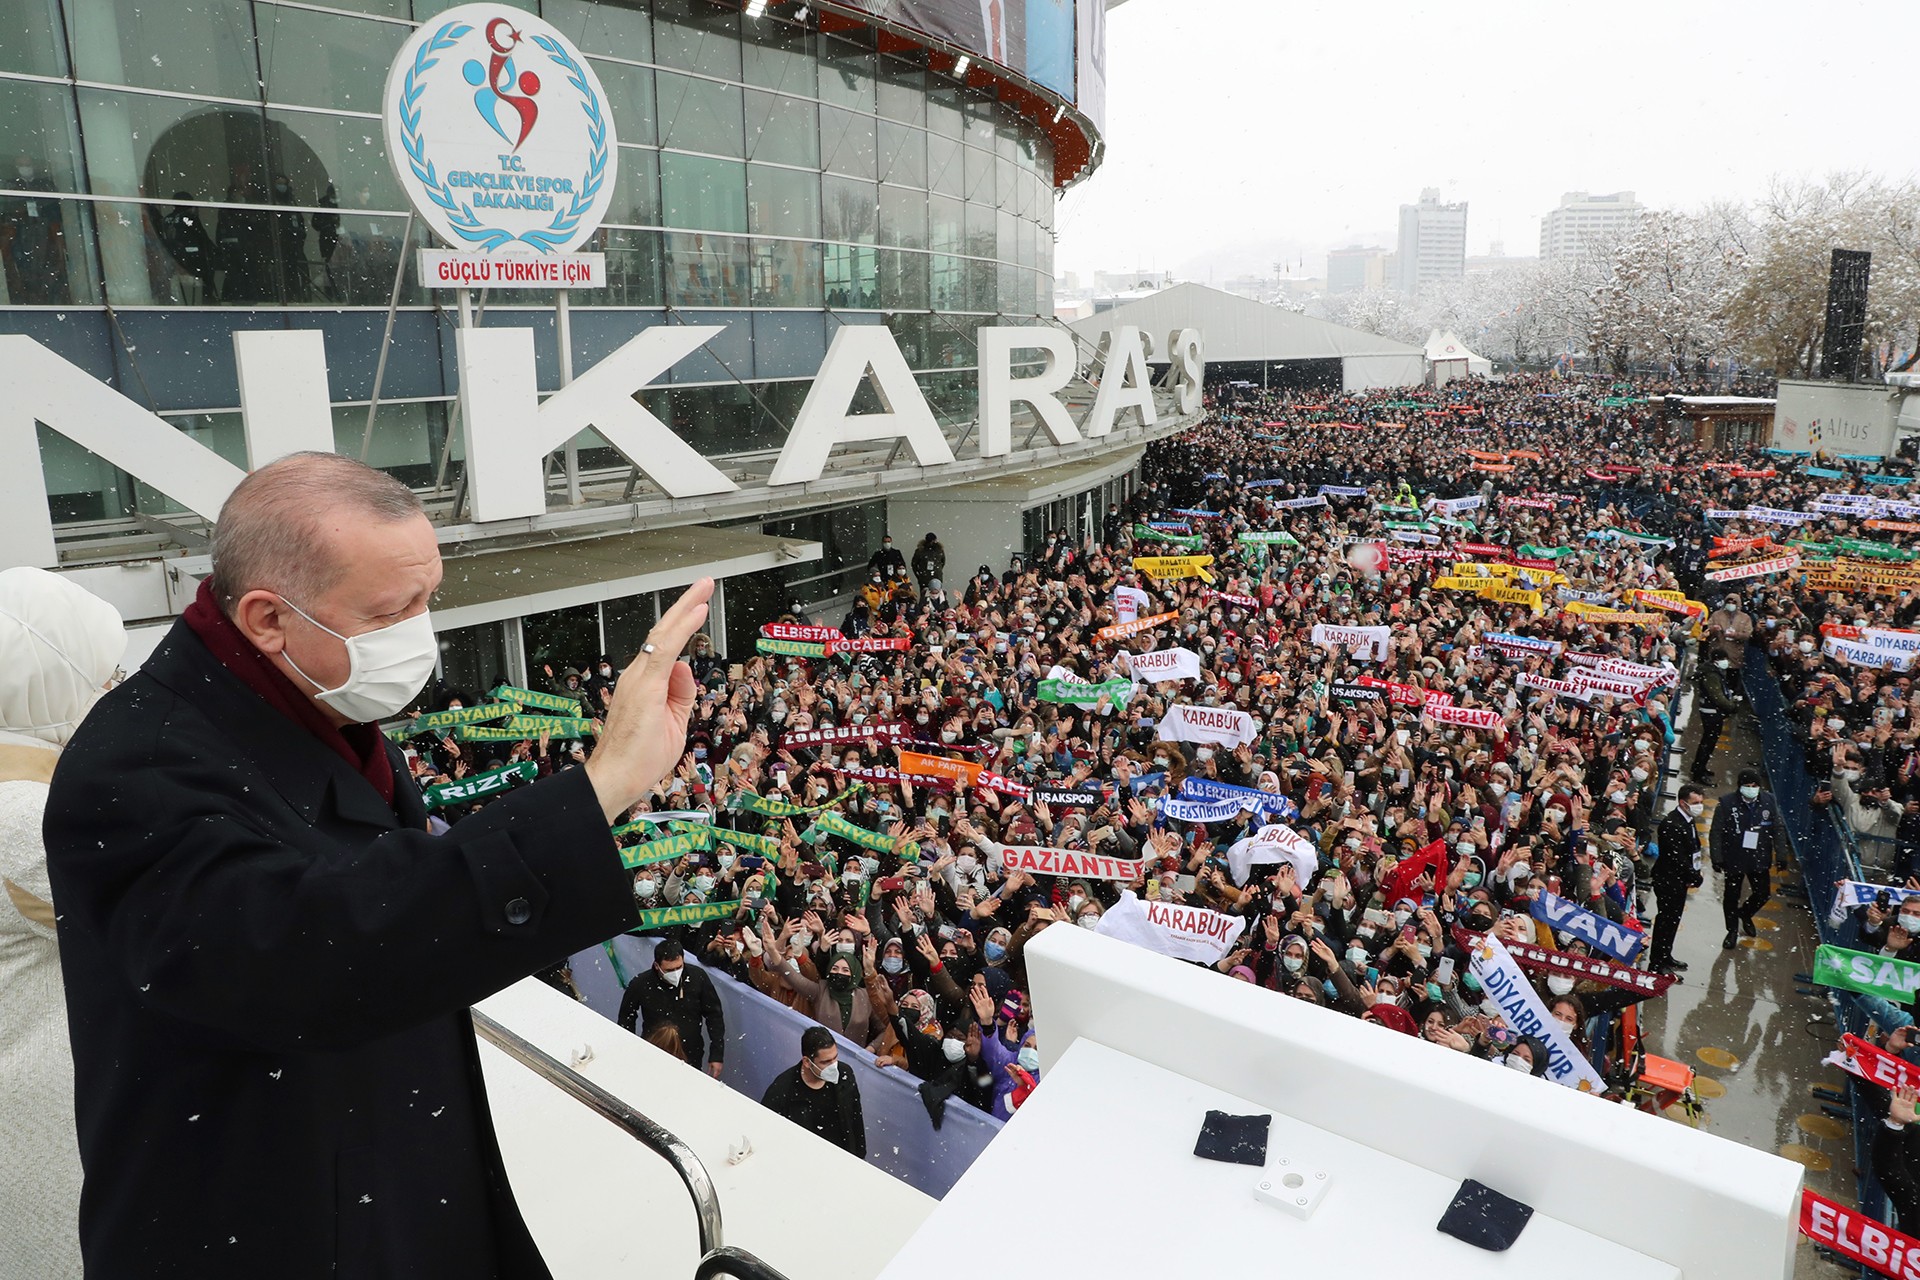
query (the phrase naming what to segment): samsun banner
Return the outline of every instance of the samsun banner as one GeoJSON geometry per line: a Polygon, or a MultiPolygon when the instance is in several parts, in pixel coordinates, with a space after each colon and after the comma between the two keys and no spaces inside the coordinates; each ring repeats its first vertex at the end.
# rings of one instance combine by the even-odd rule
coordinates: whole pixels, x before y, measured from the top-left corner
{"type": "Polygon", "coordinates": [[[1141,879],[1145,872],[1145,859],[1130,860],[1078,851],[1039,846],[1008,845],[1000,848],[1002,867],[1008,871],[1021,871],[1030,874],[1106,880],[1128,883],[1141,879]]]}
{"type": "Polygon", "coordinates": [[[1238,940],[1247,923],[1245,917],[1189,906],[1138,899],[1129,889],[1101,917],[1095,932],[1177,959],[1213,964],[1222,959],[1238,940]]]}

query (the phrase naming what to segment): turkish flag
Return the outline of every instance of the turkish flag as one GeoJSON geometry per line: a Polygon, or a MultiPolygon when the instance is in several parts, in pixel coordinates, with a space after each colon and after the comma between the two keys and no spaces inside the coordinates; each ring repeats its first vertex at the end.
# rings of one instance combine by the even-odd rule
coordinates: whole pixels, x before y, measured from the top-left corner
{"type": "Polygon", "coordinates": [[[1415,882],[1423,872],[1432,871],[1434,878],[1436,894],[1443,888],[1450,870],[1450,865],[1446,855],[1446,841],[1442,837],[1421,848],[1413,855],[1394,868],[1385,884],[1384,899],[1388,908],[1403,898],[1420,901],[1415,889],[1415,882]]]}

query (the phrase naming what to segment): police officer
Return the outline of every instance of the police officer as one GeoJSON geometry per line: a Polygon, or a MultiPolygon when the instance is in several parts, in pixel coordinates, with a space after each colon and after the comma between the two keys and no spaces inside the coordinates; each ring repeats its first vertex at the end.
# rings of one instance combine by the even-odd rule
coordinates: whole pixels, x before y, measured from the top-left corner
{"type": "Polygon", "coordinates": [[[1715,652],[1702,669],[1696,685],[1700,718],[1700,733],[1697,748],[1689,770],[1691,781],[1708,784],[1715,780],[1709,766],[1725,722],[1737,713],[1742,696],[1728,688],[1731,662],[1726,654],[1715,652]]]}
{"type": "Polygon", "coordinates": [[[1697,821],[1705,808],[1702,788],[1689,784],[1682,786],[1677,805],[1658,826],[1658,857],[1650,878],[1658,906],[1651,937],[1650,967],[1654,972],[1676,973],[1689,967],[1672,956],[1672,947],[1687,900],[1688,889],[1703,883],[1696,866],[1699,844],[1697,821]]]}
{"type": "Polygon", "coordinates": [[[1746,768],[1740,772],[1736,791],[1720,799],[1710,829],[1710,855],[1714,869],[1724,875],[1723,909],[1727,932],[1722,949],[1735,948],[1740,931],[1752,937],[1756,932],[1752,917],[1770,898],[1769,874],[1780,835],[1779,809],[1772,794],[1762,789],[1759,772],[1746,768]],[[1749,887],[1744,904],[1740,898],[1743,880],[1749,887]]]}

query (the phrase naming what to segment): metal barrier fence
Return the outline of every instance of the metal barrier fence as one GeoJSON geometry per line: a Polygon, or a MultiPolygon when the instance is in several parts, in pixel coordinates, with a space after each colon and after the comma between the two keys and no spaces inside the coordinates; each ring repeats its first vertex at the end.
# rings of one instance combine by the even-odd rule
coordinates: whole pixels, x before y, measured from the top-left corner
{"type": "MultiPolygon", "coordinates": [[[[1742,680],[1757,724],[1769,787],[1779,807],[1795,855],[1821,944],[1857,947],[1857,925],[1851,914],[1836,923],[1826,911],[1837,880],[1862,878],[1857,842],[1836,805],[1814,806],[1809,802],[1813,787],[1801,748],[1793,738],[1784,695],[1768,667],[1764,649],[1750,646],[1742,680]]],[[[1861,1212],[1882,1221],[1888,1220],[1889,1202],[1871,1168],[1870,1144],[1877,1117],[1867,1103],[1866,1090],[1876,1087],[1849,1075],[1848,1084],[1858,1201],[1861,1212]]],[[[1833,988],[1816,988],[1831,1004],[1837,1030],[1865,1037],[1872,1019],[1857,996],[1833,988]]]]}

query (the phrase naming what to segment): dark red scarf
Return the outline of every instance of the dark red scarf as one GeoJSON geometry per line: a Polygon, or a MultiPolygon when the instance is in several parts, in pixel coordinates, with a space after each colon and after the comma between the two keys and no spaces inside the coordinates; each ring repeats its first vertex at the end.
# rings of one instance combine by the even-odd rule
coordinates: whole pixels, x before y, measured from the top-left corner
{"type": "Polygon", "coordinates": [[[215,659],[276,710],[342,757],[369,781],[390,806],[395,798],[395,777],[377,726],[365,725],[334,726],[318,706],[251,644],[215,603],[209,579],[202,582],[195,599],[182,617],[215,659]]]}

